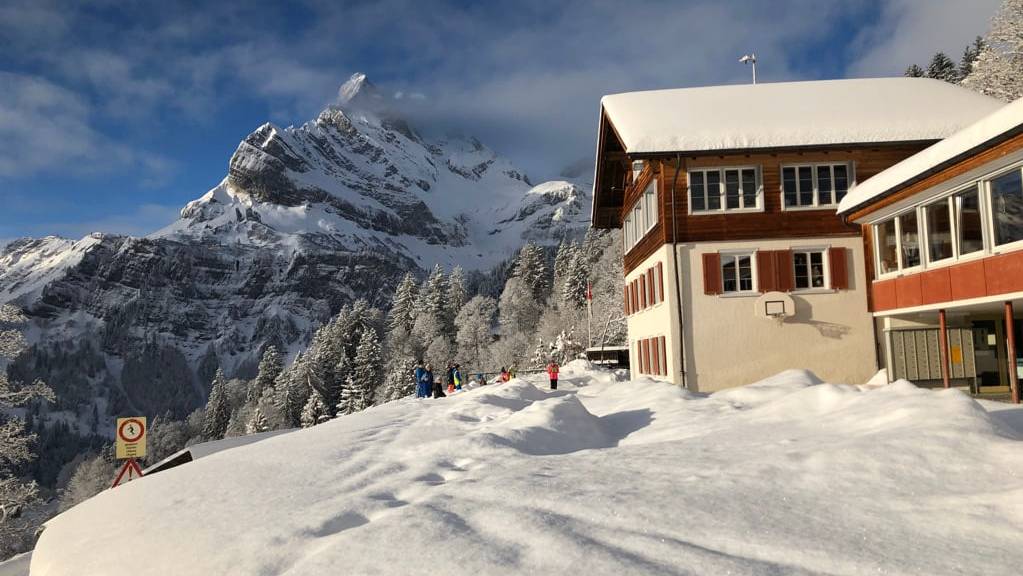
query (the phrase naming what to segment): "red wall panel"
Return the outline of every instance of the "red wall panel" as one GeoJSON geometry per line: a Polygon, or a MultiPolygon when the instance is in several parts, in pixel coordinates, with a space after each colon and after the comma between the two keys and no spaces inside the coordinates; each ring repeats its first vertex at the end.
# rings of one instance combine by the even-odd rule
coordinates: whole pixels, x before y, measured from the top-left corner
{"type": "Polygon", "coordinates": [[[950,274],[948,268],[941,268],[932,270],[920,274],[923,304],[931,304],[950,301],[952,298],[950,274]]]}
{"type": "Polygon", "coordinates": [[[889,279],[891,280],[874,281],[872,288],[874,311],[883,311],[897,308],[896,290],[895,279],[889,279]]]}
{"type": "Polygon", "coordinates": [[[923,304],[923,300],[920,273],[907,276],[896,278],[896,299],[898,308],[902,308],[919,306],[923,304]]]}
{"type": "Polygon", "coordinates": [[[1019,291],[1023,291],[1023,250],[1006,254],[988,257],[983,260],[984,265],[986,286],[988,295],[995,295],[1019,291]]]}
{"type": "Polygon", "coordinates": [[[949,269],[952,295],[952,300],[961,300],[986,296],[987,293],[983,260],[954,265],[949,269]]]}

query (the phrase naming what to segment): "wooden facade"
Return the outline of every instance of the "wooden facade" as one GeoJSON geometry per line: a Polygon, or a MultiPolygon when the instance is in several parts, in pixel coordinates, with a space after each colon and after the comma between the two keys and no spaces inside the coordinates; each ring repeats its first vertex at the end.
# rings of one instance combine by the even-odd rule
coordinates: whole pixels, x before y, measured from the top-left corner
{"type": "Polygon", "coordinates": [[[861,234],[858,226],[848,224],[836,214],[834,205],[816,209],[798,208],[783,209],[781,166],[793,164],[850,163],[854,180],[863,180],[923,149],[928,143],[854,146],[813,150],[780,150],[721,155],[717,154],[648,157],[644,171],[625,188],[617,215],[619,224],[641,197],[651,178],[657,178],[658,222],[624,257],[625,272],[629,273],[663,245],[675,241],[681,243],[788,238],[855,236],[861,234]],[[690,214],[687,172],[693,169],[756,166],[760,174],[762,211],[690,214]],[[682,163],[676,177],[675,161],[682,163]],[[671,203],[674,188],[674,211],[671,203]]]}

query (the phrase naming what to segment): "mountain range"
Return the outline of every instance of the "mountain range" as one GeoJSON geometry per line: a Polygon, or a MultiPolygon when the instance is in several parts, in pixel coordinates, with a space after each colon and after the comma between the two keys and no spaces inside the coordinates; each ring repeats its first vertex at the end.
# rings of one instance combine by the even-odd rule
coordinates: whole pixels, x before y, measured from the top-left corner
{"type": "Polygon", "coordinates": [[[220,366],[230,376],[252,376],[263,349],[272,344],[293,355],[305,346],[312,331],[346,304],[363,297],[376,306],[387,307],[397,282],[407,271],[422,276],[435,265],[460,266],[484,278],[528,241],[551,246],[582,234],[588,224],[591,199],[588,171],[574,171],[583,176],[534,185],[523,171],[475,138],[463,135],[426,136],[391,105],[395,102],[359,73],[340,87],[337,100],[308,123],[282,128],[266,122],[238,143],[223,181],[182,209],[178,220],[145,238],[95,233],[77,241],[54,237],[16,240],[0,250],[0,300],[23,307],[32,320],[27,333],[32,348],[8,368],[16,378],[42,377],[56,389],[60,411],[77,427],[93,413],[185,414],[204,402],[213,373],[220,366]]]}

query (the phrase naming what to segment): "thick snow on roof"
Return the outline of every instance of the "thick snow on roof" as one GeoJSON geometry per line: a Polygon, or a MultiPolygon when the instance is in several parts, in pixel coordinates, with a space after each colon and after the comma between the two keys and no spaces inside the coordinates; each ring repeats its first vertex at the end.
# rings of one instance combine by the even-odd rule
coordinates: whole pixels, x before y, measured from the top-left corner
{"type": "Polygon", "coordinates": [[[602,105],[629,153],[684,152],[803,146],[933,140],[944,138],[999,108],[1000,101],[942,81],[920,78],[873,78],[720,86],[635,92],[604,96],[602,105]]]}
{"type": "Polygon", "coordinates": [[[894,165],[859,184],[839,203],[839,213],[847,212],[911,180],[924,173],[960,156],[981,145],[1023,124],[1023,98],[999,109],[951,136],[894,165]]]}

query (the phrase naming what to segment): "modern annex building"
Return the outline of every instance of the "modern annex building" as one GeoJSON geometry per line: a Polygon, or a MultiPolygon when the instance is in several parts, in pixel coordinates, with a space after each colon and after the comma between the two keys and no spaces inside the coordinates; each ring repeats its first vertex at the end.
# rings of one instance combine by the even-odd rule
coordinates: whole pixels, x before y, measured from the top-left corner
{"type": "Polygon", "coordinates": [[[831,382],[863,382],[877,370],[879,351],[873,318],[867,313],[868,285],[860,227],[845,222],[836,213],[837,205],[862,181],[934,144],[1001,107],[998,101],[941,81],[909,78],[886,78],[725,86],[637,92],[605,96],[601,103],[591,226],[622,229],[624,243],[625,295],[632,373],[665,379],[694,390],[707,391],[749,383],[790,367],[806,367],[831,382]]]}
{"type": "Polygon", "coordinates": [[[885,364],[891,378],[904,378],[920,383],[967,386],[975,393],[1009,394],[1016,403],[1020,400],[1019,379],[1023,374],[1023,364],[1016,350],[1023,333],[1023,113],[1022,99],[989,115],[961,131],[878,174],[844,197],[838,211],[862,227],[866,246],[871,255],[866,261],[870,287],[870,309],[881,322],[885,364]]]}

